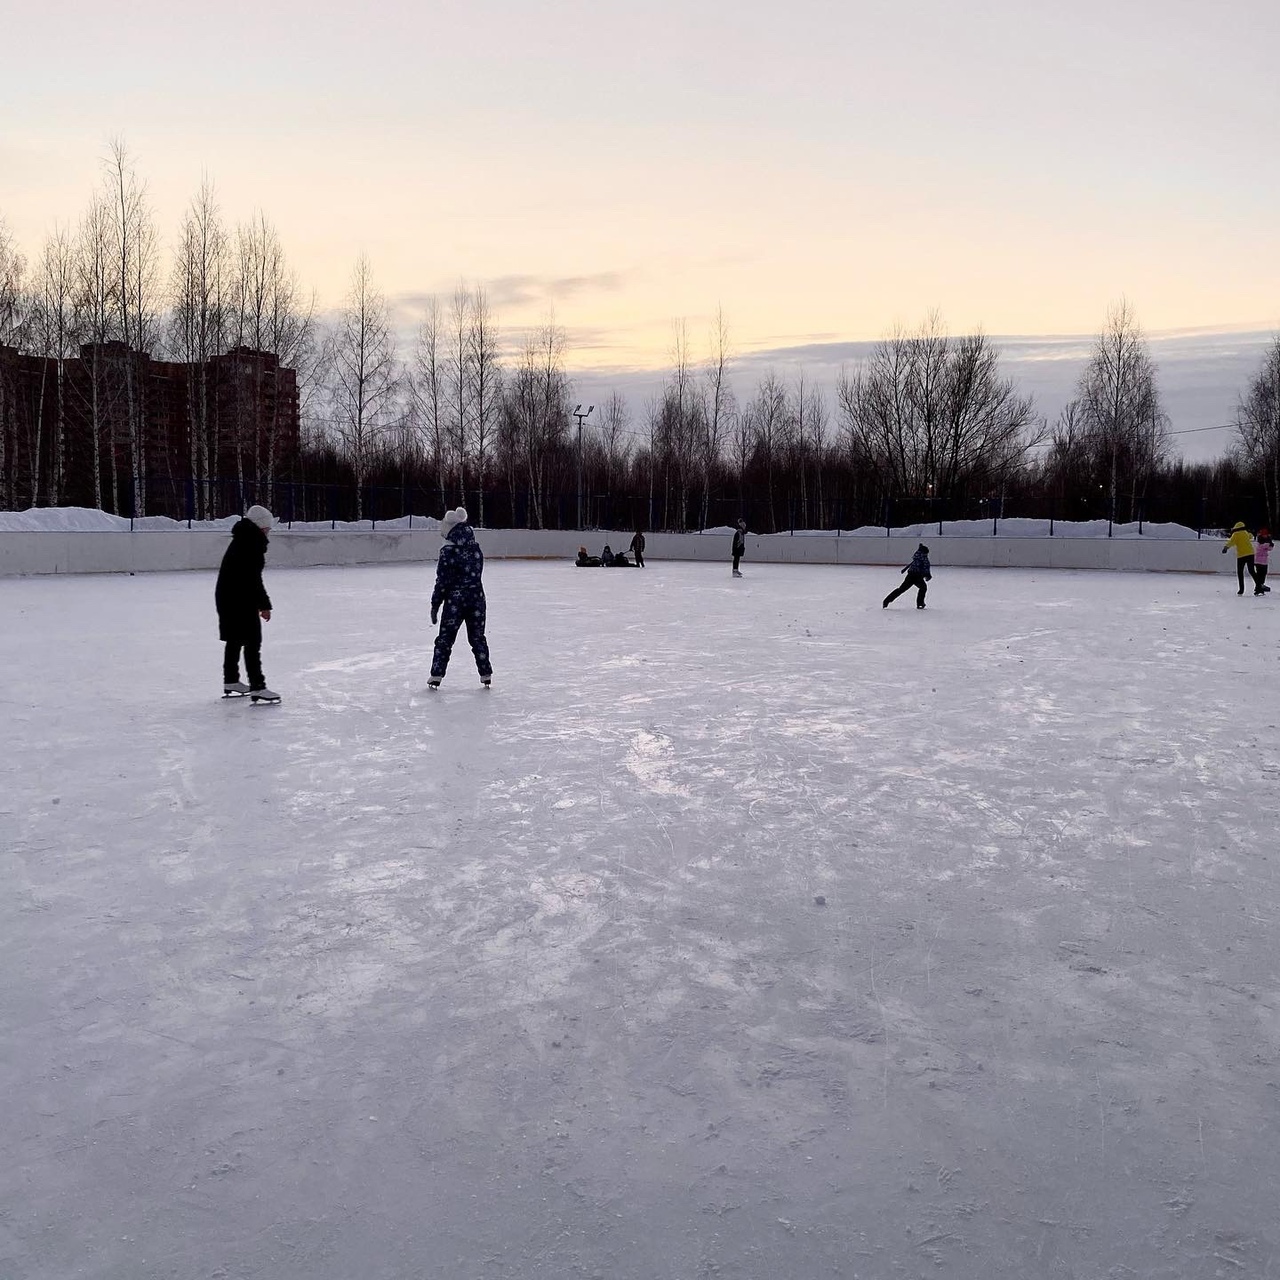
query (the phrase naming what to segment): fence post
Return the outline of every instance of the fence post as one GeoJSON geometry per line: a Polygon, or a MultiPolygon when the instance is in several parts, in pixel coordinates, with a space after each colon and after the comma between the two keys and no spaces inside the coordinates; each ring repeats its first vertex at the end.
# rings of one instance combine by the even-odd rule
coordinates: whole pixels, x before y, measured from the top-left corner
{"type": "Polygon", "coordinates": [[[884,520],[887,538],[891,536],[891,527],[890,523],[891,519],[892,499],[886,498],[884,504],[884,520]]]}
{"type": "Polygon", "coordinates": [[[186,510],[188,529],[190,530],[192,526],[192,522],[194,501],[194,479],[189,476],[184,485],[184,499],[186,510]]]}

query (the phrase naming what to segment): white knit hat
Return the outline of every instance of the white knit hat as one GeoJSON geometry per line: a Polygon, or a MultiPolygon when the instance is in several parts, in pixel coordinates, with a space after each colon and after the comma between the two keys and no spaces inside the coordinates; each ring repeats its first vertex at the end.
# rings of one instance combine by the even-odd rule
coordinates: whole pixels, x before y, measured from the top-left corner
{"type": "Polygon", "coordinates": [[[269,510],[260,505],[253,505],[246,511],[245,517],[264,531],[268,531],[273,527],[274,518],[269,510]]]}
{"type": "Polygon", "coordinates": [[[455,509],[448,510],[440,520],[440,533],[442,537],[446,537],[456,524],[467,523],[468,515],[465,509],[461,506],[455,509]]]}

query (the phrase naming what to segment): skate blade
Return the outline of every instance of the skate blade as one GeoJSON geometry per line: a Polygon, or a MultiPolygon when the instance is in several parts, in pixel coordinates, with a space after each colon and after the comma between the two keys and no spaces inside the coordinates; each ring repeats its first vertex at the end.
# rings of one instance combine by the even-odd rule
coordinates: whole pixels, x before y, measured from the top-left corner
{"type": "Polygon", "coordinates": [[[233,700],[242,699],[250,695],[245,693],[233,692],[224,692],[221,696],[223,700],[233,700]]]}

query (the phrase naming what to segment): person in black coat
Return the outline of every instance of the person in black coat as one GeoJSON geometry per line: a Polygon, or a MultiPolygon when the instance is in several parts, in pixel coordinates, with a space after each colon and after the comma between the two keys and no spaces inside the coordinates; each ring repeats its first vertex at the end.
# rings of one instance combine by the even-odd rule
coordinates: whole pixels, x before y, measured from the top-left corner
{"type": "Polygon", "coordinates": [[[646,544],[645,535],[643,530],[637,529],[630,544],[630,549],[634,554],[637,567],[644,567],[644,553],[646,544]]]}
{"type": "Polygon", "coordinates": [[[484,557],[463,507],[446,512],[439,524],[444,543],[438,557],[436,580],[431,601],[431,622],[440,626],[435,640],[429,687],[437,689],[445,676],[458,630],[465,624],[481,683],[486,688],[491,685],[492,667],[485,631],[487,606],[482,580],[484,557]]]}
{"type": "Polygon", "coordinates": [[[224,643],[224,693],[231,695],[254,693],[276,698],[267,688],[261,665],[262,621],[270,621],[272,606],[262,578],[273,516],[264,508],[255,504],[232,528],[231,541],[222,559],[215,589],[215,602],[219,620],[220,637],[224,643]],[[241,650],[249,683],[245,685],[238,679],[241,650]]]}
{"type": "Polygon", "coordinates": [[[888,595],[882,602],[882,607],[887,608],[891,602],[914,586],[917,590],[917,608],[923,610],[926,606],[927,582],[931,580],[931,569],[928,547],[921,542],[909,565],[901,571],[905,576],[903,583],[888,595]]]}
{"type": "Polygon", "coordinates": [[[731,547],[732,561],[732,577],[742,577],[739,567],[741,559],[745,553],[745,536],[747,529],[745,519],[740,518],[736,524],[731,547]]]}

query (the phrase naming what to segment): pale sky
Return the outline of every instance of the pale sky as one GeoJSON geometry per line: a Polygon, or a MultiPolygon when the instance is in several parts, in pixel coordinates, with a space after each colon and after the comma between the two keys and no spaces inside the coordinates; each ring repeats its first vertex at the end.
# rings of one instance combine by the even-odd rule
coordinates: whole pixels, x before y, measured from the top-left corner
{"type": "Polygon", "coordinates": [[[741,353],[873,339],[936,310],[955,332],[1089,335],[1123,295],[1148,330],[1269,331],[1280,327],[1280,166],[1275,161],[1280,105],[1280,7],[1272,0],[1081,0],[1070,5],[1033,0],[788,0],[648,0],[644,3],[454,0],[419,3],[43,3],[0,0],[6,71],[0,79],[0,211],[32,257],[55,221],[73,222],[85,207],[111,136],[128,141],[166,237],[173,238],[185,203],[208,174],[231,222],[260,209],[278,226],[295,269],[325,307],[338,303],[356,255],[367,252],[382,288],[408,312],[420,295],[483,283],[509,334],[553,314],[570,333],[576,370],[652,369],[667,360],[673,319],[685,317],[696,348],[720,305],[741,353]]]}

